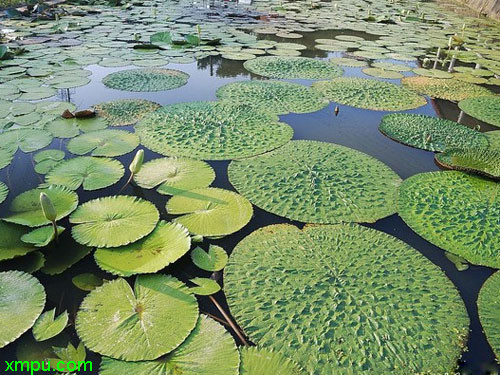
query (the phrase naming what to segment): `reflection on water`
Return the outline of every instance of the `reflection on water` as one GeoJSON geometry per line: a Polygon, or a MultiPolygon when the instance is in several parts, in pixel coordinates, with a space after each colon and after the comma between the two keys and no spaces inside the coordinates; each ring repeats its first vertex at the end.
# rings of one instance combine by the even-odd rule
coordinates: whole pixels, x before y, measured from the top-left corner
{"type": "MultiPolygon", "coordinates": [[[[372,111],[339,105],[340,110],[338,116],[334,115],[335,102],[325,108],[315,113],[283,115],[281,120],[291,125],[295,132],[294,139],[310,139],[336,143],[356,149],[377,158],[389,166],[404,179],[418,173],[439,169],[433,161],[434,153],[408,147],[393,141],[378,132],[379,121],[386,112],[372,111]]],[[[191,76],[187,85],[174,90],[154,93],[135,93],[109,89],[102,84],[101,79],[109,73],[136,67],[106,68],[95,65],[87,67],[92,71],[92,82],[87,86],[70,90],[61,90],[60,99],[73,101],[81,110],[105,101],[126,98],[138,98],[147,99],[165,105],[182,102],[216,100],[215,91],[221,86],[234,81],[263,78],[251,74],[244,69],[242,62],[223,59],[219,57],[208,57],[202,60],[188,64],[168,64],[169,68],[182,70],[191,76]]],[[[471,318],[471,333],[468,344],[470,350],[464,354],[460,373],[467,374],[485,374],[494,370],[494,356],[482,333],[477,313],[476,300],[480,286],[493,271],[485,267],[470,266],[468,270],[459,272],[441,250],[424,240],[407,227],[397,214],[369,226],[400,238],[421,252],[442,268],[459,289],[471,318]]],[[[74,315],[85,293],[72,288],[71,277],[82,272],[93,272],[102,277],[108,276],[98,269],[90,256],[59,277],[45,277],[42,273],[41,280],[47,287],[48,297],[52,304],[65,307],[74,315]]],[[[37,186],[43,179],[33,171],[32,156],[18,152],[10,168],[0,171],[1,180],[7,182],[11,190],[9,199],[26,190],[37,186]]],[[[357,35],[369,40],[376,40],[377,36],[355,31],[338,30],[305,33],[302,39],[294,40],[260,35],[259,39],[270,39],[282,42],[296,42],[309,46],[301,55],[318,58],[326,58],[343,55],[311,49],[316,38],[332,38],[339,34],[357,35]]],[[[269,224],[291,222],[285,219],[255,208],[255,214],[251,222],[242,231],[220,240],[210,241],[224,247],[229,253],[239,241],[256,229],[269,224]]],[[[436,111],[443,117],[456,121],[460,112],[455,104],[439,100],[408,112],[427,115],[435,115],[436,111]]],[[[185,280],[195,276],[208,277],[209,273],[196,269],[186,256],[172,266],[168,267],[165,271],[185,280]]],[[[131,185],[123,193],[136,195],[155,203],[163,218],[169,218],[164,208],[168,197],[131,185]]],[[[227,168],[229,161],[209,162],[216,171],[214,186],[234,190],[228,181],[227,168]]],[[[101,196],[117,194],[128,176],[124,176],[122,180],[110,188],[95,192],[78,191],[82,202],[101,196]]],[[[363,74],[360,68],[345,68],[345,75],[372,78],[363,74]]],[[[200,299],[201,310],[216,315],[217,311],[204,299],[200,299]]],[[[464,115],[463,124],[473,127],[477,124],[477,120],[464,115]]],[[[117,158],[126,166],[132,161],[133,153],[117,158]]],[[[52,144],[52,148],[62,148],[66,141],[55,139],[52,144]]],[[[145,161],[162,156],[146,150],[145,161]]],[[[310,85],[313,81],[295,80],[294,82],[310,85]]],[[[481,131],[492,130],[490,126],[482,124],[481,131]]],[[[93,360],[97,371],[98,357],[88,358],[93,360]]],[[[9,358],[14,359],[14,353],[6,352],[9,358]]],[[[390,82],[398,83],[397,79],[390,82]]]]}

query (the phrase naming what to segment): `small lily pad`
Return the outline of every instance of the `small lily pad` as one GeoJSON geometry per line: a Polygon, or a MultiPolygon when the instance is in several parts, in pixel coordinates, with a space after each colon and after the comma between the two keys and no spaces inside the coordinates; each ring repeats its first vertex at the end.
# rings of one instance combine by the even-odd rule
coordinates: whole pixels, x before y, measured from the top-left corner
{"type": "MultiPolygon", "coordinates": [[[[47,146],[51,143],[53,138],[51,134],[45,130],[35,129],[15,129],[0,133],[0,143],[1,147],[13,153],[19,148],[26,153],[37,151],[47,146]]],[[[1,167],[3,158],[0,154],[0,165],[1,167]]]]}
{"type": "Polygon", "coordinates": [[[72,278],[72,283],[79,289],[85,291],[91,291],[103,285],[104,282],[102,278],[99,277],[92,273],[84,273],[77,275],[72,278]]]}
{"type": "MultiPolygon", "coordinates": [[[[34,229],[30,232],[22,236],[21,239],[24,243],[31,244],[37,247],[44,247],[54,240],[54,229],[50,224],[49,226],[45,226],[34,229]]],[[[65,228],[57,225],[58,234],[60,235],[64,232],[65,228]]]]}
{"type": "Polygon", "coordinates": [[[24,272],[32,274],[39,270],[43,267],[45,262],[45,258],[43,254],[39,251],[35,251],[29,253],[26,255],[7,260],[0,261],[0,271],[6,271],[15,270],[24,272]]]}
{"type": "Polygon", "coordinates": [[[39,316],[35,323],[33,327],[33,335],[36,341],[44,341],[52,338],[56,336],[64,330],[67,325],[69,317],[67,311],[63,311],[56,319],[55,314],[56,308],[48,311],[39,316]]]}
{"type": "Polygon", "coordinates": [[[29,228],[22,226],[5,222],[0,220],[0,238],[2,239],[0,242],[0,261],[5,260],[11,259],[17,257],[23,256],[37,249],[36,247],[30,244],[27,244],[20,239],[29,232],[29,228]]]}
{"type": "Polygon", "coordinates": [[[206,271],[211,271],[213,272],[222,270],[226,266],[228,259],[228,255],[222,247],[214,245],[210,245],[207,253],[201,247],[196,247],[191,253],[191,258],[194,264],[198,267],[206,271]]]}
{"type": "Polygon", "coordinates": [[[0,204],[4,202],[8,195],[9,191],[7,185],[0,181],[0,204]]]}
{"type": "Polygon", "coordinates": [[[205,162],[187,158],[182,158],[173,157],[169,158],[161,158],[145,163],[134,177],[134,181],[142,188],[151,189],[157,187],[158,194],[173,195],[186,190],[190,190],[209,186],[215,178],[215,173],[211,166],[205,162]]]}
{"type": "Polygon", "coordinates": [[[63,160],[65,156],[65,152],[61,150],[54,149],[50,149],[48,150],[40,151],[33,156],[33,160],[37,163],[44,161],[50,160],[55,161],[59,161],[63,160]]]}
{"type": "Polygon", "coordinates": [[[161,107],[161,105],[144,99],[122,99],[118,100],[102,103],[94,107],[99,116],[106,119],[112,126],[120,126],[133,125],[143,118],[147,114],[156,110],[161,107]]]}
{"type": "Polygon", "coordinates": [[[103,156],[112,157],[124,155],[134,150],[139,144],[139,137],[132,133],[120,130],[101,130],[83,134],[71,140],[70,141],[67,146],[68,151],[76,155],[84,155],[90,152],[92,156],[103,156]]]}
{"type": "Polygon", "coordinates": [[[236,232],[246,225],[250,220],[253,214],[253,210],[252,206],[248,200],[240,195],[231,191],[217,188],[201,188],[184,192],[173,196],[167,203],[166,208],[168,213],[172,215],[183,215],[172,220],[179,223],[188,229],[191,233],[209,237],[224,236],[236,232]]]}
{"type": "Polygon", "coordinates": [[[93,117],[91,118],[80,118],[62,119],[64,118],[57,119],[47,124],[46,129],[56,137],[59,138],[73,138],[79,135],[81,131],[85,133],[100,130],[106,129],[108,126],[108,122],[104,118],[100,117],[93,117]]]}
{"type": "Polygon", "coordinates": [[[221,289],[221,287],[215,280],[207,278],[203,278],[197,277],[189,281],[198,286],[189,288],[194,294],[199,295],[206,296],[218,293],[221,289]]]}

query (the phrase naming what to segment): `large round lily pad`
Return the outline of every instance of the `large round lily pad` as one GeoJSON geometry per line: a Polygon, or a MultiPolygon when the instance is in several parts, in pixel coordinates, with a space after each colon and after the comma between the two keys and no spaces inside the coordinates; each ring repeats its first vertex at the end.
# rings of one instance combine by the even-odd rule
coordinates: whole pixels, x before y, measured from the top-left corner
{"type": "Polygon", "coordinates": [[[487,89],[478,85],[454,79],[443,79],[420,76],[414,76],[412,77],[406,77],[402,79],[403,86],[434,98],[443,99],[453,101],[460,101],[468,98],[472,98],[491,94],[491,92],[487,89]]]}
{"type": "Polygon", "coordinates": [[[0,348],[4,347],[15,340],[32,327],[36,320],[42,312],[45,304],[46,295],[43,287],[38,280],[29,274],[18,271],[8,271],[6,272],[0,272],[0,326],[2,327],[0,331],[0,348]]]}
{"type": "Polygon", "coordinates": [[[296,362],[310,374],[407,374],[425,373],[440,374],[453,371],[466,343],[469,321],[465,307],[458,292],[442,271],[421,254],[400,240],[381,232],[353,224],[342,224],[330,226],[307,226],[302,230],[294,226],[281,224],[265,227],[252,233],[238,244],[232,254],[224,274],[226,296],[233,316],[253,342],[277,351],[296,362]]]}
{"type": "Polygon", "coordinates": [[[496,272],[486,281],[480,291],[477,304],[478,306],[480,320],[487,338],[497,358],[500,359],[500,314],[498,313],[500,310],[500,272],[496,272]]]}
{"type": "Polygon", "coordinates": [[[46,183],[65,186],[72,190],[77,190],[81,185],[86,190],[98,190],[112,185],[119,181],[124,174],[124,167],[119,161],[109,158],[85,157],[78,157],[61,162],[50,171],[46,177],[46,183]]]}
{"type": "Polygon", "coordinates": [[[400,111],[417,108],[427,103],[425,98],[414,92],[391,83],[377,80],[352,77],[342,77],[327,81],[322,81],[314,83],[311,87],[330,100],[342,104],[360,108],[384,111],[400,111]]]}
{"type": "Polygon", "coordinates": [[[487,123],[495,126],[500,127],[500,95],[492,95],[488,96],[483,96],[471,98],[460,101],[458,105],[460,109],[466,113],[471,116],[487,123]]]}
{"type": "Polygon", "coordinates": [[[229,167],[229,178],[234,187],[254,204],[265,210],[290,219],[311,223],[366,222],[373,222],[396,212],[397,189],[402,179],[387,166],[375,159],[358,151],[339,145],[322,142],[301,140],[291,142],[279,149],[261,156],[232,162],[229,167]]]}
{"type": "Polygon", "coordinates": [[[159,213],[155,206],[151,203],[145,200],[139,198],[128,196],[110,196],[92,200],[81,205],[70,217],[70,222],[74,225],[72,229],[73,238],[79,243],[84,245],[100,247],[116,247],[125,245],[137,241],[151,233],[156,226],[159,219],[159,213]]]}
{"type": "Polygon", "coordinates": [[[194,102],[170,105],[162,108],[144,118],[136,127],[136,131],[140,138],[143,145],[154,151],[167,156],[184,156],[198,159],[219,160],[241,158],[260,154],[278,147],[289,141],[293,134],[293,129],[287,124],[278,122],[277,116],[259,112],[245,105],[240,105],[217,102],[194,102]]]}
{"type": "MultiPolygon", "coordinates": [[[[35,129],[16,129],[0,133],[0,147],[10,151],[14,153],[18,148],[27,153],[39,150],[47,146],[51,143],[53,138],[51,134],[45,130],[35,129]]],[[[1,158],[0,160],[0,166],[2,163],[1,158]]]]}
{"type": "Polygon", "coordinates": [[[37,249],[35,246],[31,244],[23,242],[20,238],[29,233],[29,228],[22,226],[5,222],[0,220],[0,261],[6,260],[25,255],[37,249]]]}
{"type": "Polygon", "coordinates": [[[15,223],[32,227],[38,227],[52,223],[44,215],[40,202],[40,193],[45,193],[51,200],[55,208],[57,215],[56,221],[67,216],[75,210],[78,204],[78,195],[74,192],[67,188],[62,186],[49,186],[47,187],[31,189],[21,194],[14,198],[9,207],[10,215],[2,219],[8,222],[15,223]]]}
{"type": "Polygon", "coordinates": [[[76,155],[84,155],[90,152],[92,156],[104,156],[113,157],[126,154],[134,150],[139,144],[139,137],[132,133],[120,130],[100,130],[80,135],[69,142],[67,146],[68,151],[76,155]]]}
{"type": "Polygon", "coordinates": [[[450,120],[417,114],[399,113],[384,115],[379,126],[379,130],[385,135],[401,143],[418,148],[431,151],[443,151],[449,148],[484,148],[488,146],[488,141],[485,135],[475,130],[450,120]]]}
{"type": "Polygon", "coordinates": [[[277,114],[286,114],[290,112],[299,113],[315,112],[323,108],[328,105],[328,101],[316,92],[312,91],[309,87],[302,85],[293,83],[277,81],[255,81],[234,82],[221,87],[216,92],[217,97],[221,99],[239,104],[248,104],[260,111],[265,111],[277,114]]]}
{"type": "Polygon", "coordinates": [[[107,119],[112,126],[118,126],[133,125],[149,113],[154,111],[161,107],[161,105],[144,99],[120,99],[118,100],[102,103],[94,107],[100,117],[107,119]]]}
{"type": "Polygon", "coordinates": [[[136,375],[161,375],[178,373],[184,375],[238,375],[240,358],[234,340],[224,328],[218,323],[204,315],[200,315],[197,325],[188,338],[176,349],[171,353],[155,361],[129,362],[116,360],[104,357],[100,369],[100,375],[122,375],[128,373],[136,375]]]}
{"type": "Polygon", "coordinates": [[[210,165],[202,161],[193,159],[172,157],[173,158],[161,158],[153,160],[144,164],[140,170],[134,177],[134,181],[142,188],[151,189],[157,187],[157,191],[161,194],[169,195],[176,194],[180,192],[209,186],[215,178],[215,173],[210,165]]]}
{"type": "Polygon", "coordinates": [[[500,184],[490,180],[457,171],[423,173],[415,175],[404,181],[400,188],[398,203],[399,214],[408,225],[417,233],[430,242],[449,252],[460,256],[472,263],[496,268],[500,268],[500,237],[497,232],[500,225],[500,184]]]}
{"type": "Polygon", "coordinates": [[[435,159],[437,163],[446,168],[481,174],[496,179],[500,179],[500,150],[495,150],[487,148],[481,148],[477,149],[450,149],[435,155],[435,159]]]}
{"type": "Polygon", "coordinates": [[[95,261],[100,268],[113,274],[124,276],[129,276],[135,274],[154,273],[164,268],[177,260],[189,251],[191,243],[189,233],[186,228],[178,224],[161,221],[150,235],[134,243],[121,247],[108,249],[104,248],[98,249],[94,254],[95,261]]]}
{"type": "Polygon", "coordinates": [[[143,275],[136,278],[134,289],[122,278],[111,281],[94,290],[85,298],[80,307],[76,320],[76,329],[79,336],[87,348],[102,355],[117,359],[132,361],[153,360],[177,348],[188,336],[195,327],[199,315],[197,300],[183,283],[173,277],[165,275],[143,275]]]}
{"type": "Polygon", "coordinates": [[[250,220],[253,214],[253,209],[251,203],[245,198],[234,192],[217,188],[201,188],[183,192],[173,196],[167,203],[166,208],[168,213],[174,215],[183,215],[173,220],[188,229],[191,233],[209,237],[224,236],[236,232],[246,225],[250,220]]]}
{"type": "Polygon", "coordinates": [[[341,76],[343,72],[342,68],[332,63],[322,60],[304,57],[272,56],[264,56],[249,60],[244,63],[244,67],[251,72],[262,76],[281,79],[327,79],[341,76]]]}
{"type": "Polygon", "coordinates": [[[153,68],[147,68],[145,69],[139,69],[125,70],[112,73],[103,78],[104,85],[110,88],[126,91],[141,92],[154,92],[174,89],[182,86],[186,84],[189,78],[188,74],[178,70],[153,68]]]}
{"type": "Polygon", "coordinates": [[[243,347],[240,352],[241,361],[240,370],[240,375],[253,375],[276,374],[298,375],[305,374],[294,362],[279,353],[267,349],[255,347],[243,347]]]}

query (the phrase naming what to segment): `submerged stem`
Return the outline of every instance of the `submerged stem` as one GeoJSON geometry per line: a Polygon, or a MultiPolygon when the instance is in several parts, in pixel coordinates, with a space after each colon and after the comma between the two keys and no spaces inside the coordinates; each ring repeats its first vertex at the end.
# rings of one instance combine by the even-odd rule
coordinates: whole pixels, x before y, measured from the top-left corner
{"type": "Polygon", "coordinates": [[[227,322],[231,327],[238,337],[242,342],[245,346],[249,346],[248,342],[247,342],[242,334],[236,326],[232,320],[212,295],[209,295],[210,300],[211,300],[219,311],[223,316],[227,322]]]}
{"type": "Polygon", "coordinates": [[[54,232],[54,238],[57,245],[59,242],[58,228],[57,227],[56,221],[52,221],[52,225],[54,232]]]}
{"type": "Polygon", "coordinates": [[[119,194],[129,185],[132,180],[134,176],[134,175],[135,174],[131,173],[129,178],[125,184],[120,190],[118,193],[119,194]]]}

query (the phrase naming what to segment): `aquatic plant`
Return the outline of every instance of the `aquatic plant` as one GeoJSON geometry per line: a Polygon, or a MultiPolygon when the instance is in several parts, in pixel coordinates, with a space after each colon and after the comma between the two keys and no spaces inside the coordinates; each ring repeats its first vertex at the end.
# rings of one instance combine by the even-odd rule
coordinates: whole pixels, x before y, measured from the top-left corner
{"type": "Polygon", "coordinates": [[[467,172],[481,174],[496,179],[500,179],[500,150],[494,150],[489,148],[469,149],[455,149],[448,149],[444,152],[435,155],[435,159],[438,164],[446,168],[460,170],[467,172]]]}
{"type": "Polygon", "coordinates": [[[500,304],[500,300],[498,292],[500,287],[500,273],[496,272],[485,282],[480,291],[477,303],[479,313],[479,317],[487,338],[497,358],[500,358],[500,336],[499,332],[500,322],[500,318],[498,313],[498,309],[500,304]]]}
{"type": "Polygon", "coordinates": [[[186,85],[189,78],[188,74],[177,70],[169,69],[150,68],[148,69],[136,69],[120,71],[110,74],[103,78],[103,84],[110,88],[126,91],[141,92],[149,92],[162,91],[174,89],[186,85]]]}
{"type": "Polygon", "coordinates": [[[305,57],[291,57],[269,56],[265,56],[249,60],[244,63],[244,67],[251,72],[266,77],[282,79],[327,79],[341,76],[343,73],[343,69],[333,63],[305,57]]]}
{"type": "Polygon", "coordinates": [[[147,114],[156,110],[161,107],[159,104],[143,99],[120,99],[118,100],[112,101],[99,104],[94,107],[99,116],[106,119],[112,126],[120,126],[133,125],[143,118],[147,114]]]}
{"type": "Polygon", "coordinates": [[[453,101],[459,101],[470,98],[487,95],[491,93],[488,89],[474,84],[453,79],[443,79],[420,76],[415,76],[413,77],[406,77],[402,79],[402,85],[419,93],[427,95],[431,97],[453,101]]]}
{"type": "Polygon", "coordinates": [[[471,116],[494,126],[500,127],[500,95],[491,95],[489,96],[481,96],[472,98],[464,99],[458,103],[459,108],[466,113],[471,116]]]}

